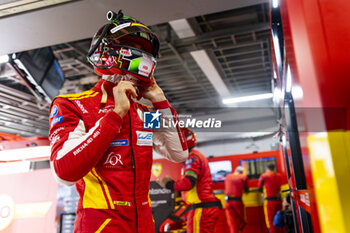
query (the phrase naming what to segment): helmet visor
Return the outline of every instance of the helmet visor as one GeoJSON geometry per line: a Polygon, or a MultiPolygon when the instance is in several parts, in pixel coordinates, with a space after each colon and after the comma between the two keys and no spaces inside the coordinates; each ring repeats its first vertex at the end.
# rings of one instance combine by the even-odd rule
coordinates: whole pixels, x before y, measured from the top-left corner
{"type": "Polygon", "coordinates": [[[139,33],[143,33],[151,35],[154,37],[157,37],[148,27],[142,24],[138,23],[126,23],[114,27],[110,29],[110,31],[109,36],[113,38],[113,39],[117,39],[125,35],[130,34],[139,33]]]}
{"type": "Polygon", "coordinates": [[[148,41],[152,44],[152,51],[147,51],[150,53],[155,57],[159,56],[158,55],[159,45],[159,41],[156,34],[154,33],[147,27],[142,24],[136,23],[126,23],[112,28],[111,27],[110,31],[106,37],[106,40],[111,41],[118,41],[122,40],[124,36],[131,35],[138,37],[140,37],[148,41]]]}
{"type": "Polygon", "coordinates": [[[150,54],[144,51],[134,48],[126,46],[113,45],[113,46],[105,45],[100,53],[96,53],[92,54],[89,58],[90,62],[97,68],[102,69],[109,69],[113,73],[120,73],[120,71],[128,72],[135,76],[144,80],[151,80],[153,75],[154,70],[156,65],[156,59],[150,54]]]}

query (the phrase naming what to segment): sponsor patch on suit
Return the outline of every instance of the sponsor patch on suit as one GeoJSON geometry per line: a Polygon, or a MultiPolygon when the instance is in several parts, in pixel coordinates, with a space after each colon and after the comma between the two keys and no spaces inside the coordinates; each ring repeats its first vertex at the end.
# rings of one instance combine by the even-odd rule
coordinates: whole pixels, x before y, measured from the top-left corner
{"type": "Polygon", "coordinates": [[[56,124],[59,123],[63,122],[63,115],[59,115],[59,116],[54,117],[51,122],[51,127],[56,124]]]}
{"type": "Polygon", "coordinates": [[[119,140],[115,140],[111,142],[110,146],[128,146],[129,144],[129,143],[128,139],[123,139],[119,140]]]}
{"type": "Polygon", "coordinates": [[[187,165],[192,163],[196,160],[194,158],[190,158],[185,161],[185,165],[187,165]]]}
{"type": "Polygon", "coordinates": [[[50,119],[51,118],[57,115],[58,111],[58,109],[57,105],[54,105],[52,108],[50,115],[50,119]]]}
{"type": "Polygon", "coordinates": [[[137,145],[142,146],[152,146],[153,144],[153,134],[152,132],[142,131],[136,131],[137,135],[137,145]]]}

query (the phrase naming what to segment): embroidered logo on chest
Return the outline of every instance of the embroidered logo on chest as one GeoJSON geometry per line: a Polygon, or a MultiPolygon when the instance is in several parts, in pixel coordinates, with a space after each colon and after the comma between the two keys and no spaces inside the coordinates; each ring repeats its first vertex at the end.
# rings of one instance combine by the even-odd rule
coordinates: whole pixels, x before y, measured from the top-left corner
{"type": "Polygon", "coordinates": [[[103,113],[104,114],[112,110],[113,108],[114,110],[114,105],[108,105],[110,106],[105,106],[103,109],[99,109],[98,113],[100,114],[103,113]]]}
{"type": "Polygon", "coordinates": [[[108,155],[107,159],[104,164],[107,165],[115,166],[118,165],[124,165],[121,159],[121,155],[120,154],[116,154],[113,152],[112,152],[108,155]]]}
{"type": "Polygon", "coordinates": [[[80,104],[82,103],[78,100],[75,100],[75,102],[78,106],[82,112],[83,114],[87,114],[88,112],[83,105],[84,104],[80,104]]]}

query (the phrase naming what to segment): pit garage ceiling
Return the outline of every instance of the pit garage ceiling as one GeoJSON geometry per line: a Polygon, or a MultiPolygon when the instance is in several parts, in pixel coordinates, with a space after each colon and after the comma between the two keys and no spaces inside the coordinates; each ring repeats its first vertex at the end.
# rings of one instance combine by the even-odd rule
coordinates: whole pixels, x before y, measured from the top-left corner
{"type": "MultiPolygon", "coordinates": [[[[158,84],[164,91],[169,101],[181,115],[204,120],[210,118],[221,119],[225,125],[224,132],[209,134],[205,131],[198,132],[201,143],[219,140],[265,137],[270,137],[278,130],[277,115],[272,99],[265,100],[228,107],[222,104],[223,89],[232,97],[260,94],[272,93],[272,68],[270,43],[270,28],[268,17],[268,4],[263,1],[192,1],[188,3],[184,1],[143,1],[149,4],[123,1],[114,3],[108,0],[99,1],[76,1],[16,15],[0,18],[1,41],[0,54],[31,49],[50,45],[65,75],[65,83],[59,94],[77,93],[91,88],[99,79],[85,58],[90,45],[91,37],[97,28],[106,22],[105,13],[111,9],[116,10],[123,8],[126,14],[134,16],[149,25],[160,37],[160,54],[155,75],[158,84]],[[224,87],[218,87],[203,70],[194,54],[205,51],[210,62],[216,69],[224,87]],[[186,18],[193,31],[188,37],[180,37],[173,20],[186,18]],[[18,23],[14,27],[16,19],[18,23]]],[[[0,64],[0,131],[25,136],[48,136],[48,126],[49,104],[34,98],[18,76],[8,64],[0,64]]]]}
{"type": "MultiPolygon", "coordinates": [[[[123,9],[126,15],[136,16],[136,18],[148,25],[153,25],[167,22],[178,19],[186,18],[248,6],[268,2],[265,0],[180,0],[175,1],[159,0],[129,1],[131,0],[85,0],[68,2],[64,1],[61,4],[48,7],[43,3],[43,8],[26,11],[28,4],[32,4],[40,2],[45,3],[53,0],[32,1],[28,0],[13,1],[5,0],[0,0],[0,9],[11,10],[6,4],[22,3],[28,3],[21,6],[19,5],[19,9],[13,10],[14,15],[6,15],[2,17],[0,11],[0,55],[23,51],[68,42],[89,38],[92,36],[96,29],[106,22],[105,15],[108,10],[114,10],[123,9]],[[21,13],[21,7],[24,12],[21,13]]],[[[60,0],[56,0],[52,2],[60,2],[60,0]]]]}

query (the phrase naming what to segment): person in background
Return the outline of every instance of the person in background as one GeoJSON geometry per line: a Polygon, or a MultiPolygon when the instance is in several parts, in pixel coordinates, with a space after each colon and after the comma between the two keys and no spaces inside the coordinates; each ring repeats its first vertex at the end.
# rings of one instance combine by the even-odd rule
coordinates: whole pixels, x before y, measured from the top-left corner
{"type": "Polygon", "coordinates": [[[280,188],[282,184],[282,178],[280,174],[275,171],[275,164],[271,162],[267,164],[265,173],[261,174],[258,185],[259,189],[264,193],[264,207],[265,219],[267,227],[271,233],[282,233],[282,228],[276,228],[273,224],[274,217],[278,211],[282,208],[282,203],[280,195],[280,188]]]}
{"type": "Polygon", "coordinates": [[[165,188],[177,191],[182,191],[182,196],[185,202],[188,206],[187,225],[187,233],[213,233],[221,208],[221,202],[213,195],[213,183],[207,159],[202,153],[194,149],[196,142],[196,136],[193,131],[186,128],[183,129],[189,150],[189,158],[185,161],[183,169],[183,175],[182,179],[175,181],[168,177],[163,178],[160,183],[165,188]]]}
{"type": "Polygon", "coordinates": [[[295,233],[293,216],[292,211],[291,204],[290,193],[288,192],[284,198],[282,204],[282,209],[275,214],[273,225],[276,227],[286,227],[286,233],[295,233]]]}
{"type": "Polygon", "coordinates": [[[110,21],[98,30],[92,40],[91,48],[88,54],[88,59],[93,65],[95,73],[102,76],[94,88],[86,92],[55,97],[51,106],[50,122],[51,166],[54,175],[59,182],[68,185],[75,185],[80,197],[77,208],[77,217],[74,224],[74,233],[116,232],[129,233],[155,233],[148,192],[151,173],[153,150],[174,162],[184,162],[188,156],[186,141],[179,127],[169,130],[164,129],[156,131],[144,127],[143,117],[144,113],[151,113],[152,109],[137,102],[140,96],[151,101],[156,112],[152,114],[155,120],[161,115],[174,123],[178,120],[176,111],[171,107],[160,87],[156,83],[153,75],[159,48],[159,42],[156,35],[146,26],[135,19],[124,15],[120,10],[117,14],[111,11],[106,15],[110,21]]]}
{"type": "Polygon", "coordinates": [[[238,166],[233,173],[227,175],[225,179],[225,183],[226,205],[226,209],[229,217],[230,225],[230,233],[238,233],[242,231],[246,224],[244,204],[243,205],[242,198],[243,192],[247,192],[249,191],[247,182],[248,180],[247,176],[243,174],[245,169],[241,166],[238,166]]]}

